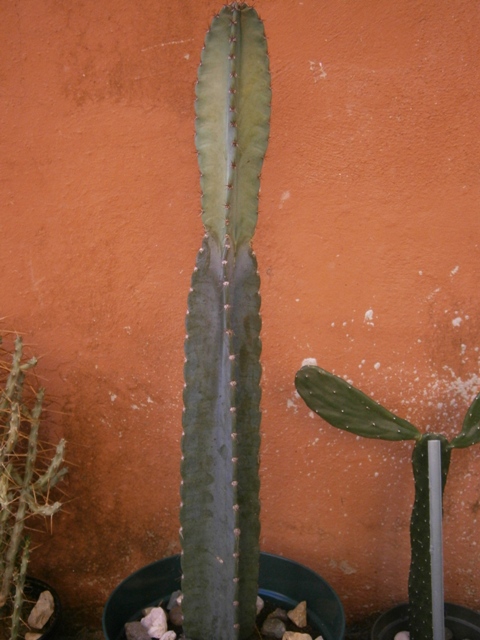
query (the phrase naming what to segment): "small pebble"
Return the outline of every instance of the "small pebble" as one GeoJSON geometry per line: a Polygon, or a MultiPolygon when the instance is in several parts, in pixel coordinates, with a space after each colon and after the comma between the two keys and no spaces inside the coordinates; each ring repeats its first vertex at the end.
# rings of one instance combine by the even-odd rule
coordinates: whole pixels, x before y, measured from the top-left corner
{"type": "Polygon", "coordinates": [[[311,636],[308,634],[296,632],[288,631],[283,635],[282,640],[312,640],[311,636]]]}
{"type": "Polygon", "coordinates": [[[28,625],[34,629],[40,630],[44,627],[52,615],[53,614],[55,605],[53,596],[50,591],[46,590],[40,593],[40,595],[35,605],[31,611],[28,618],[28,625]]]}
{"type": "Polygon", "coordinates": [[[167,631],[167,621],[166,614],[162,607],[154,607],[146,617],[142,618],[141,623],[147,630],[150,636],[150,637],[160,639],[167,631]]]}
{"type": "Polygon", "coordinates": [[[277,618],[286,622],[288,621],[288,617],[287,613],[284,609],[280,608],[276,608],[273,612],[269,614],[268,618],[277,618]]]}
{"type": "Polygon", "coordinates": [[[127,640],[150,640],[150,636],[148,632],[141,623],[140,620],[136,622],[130,622],[126,623],[124,627],[127,640]]]}
{"type": "Polygon", "coordinates": [[[302,628],[307,625],[307,610],[306,601],[302,601],[292,610],[287,613],[288,617],[297,627],[302,628]]]}
{"type": "Polygon", "coordinates": [[[177,604],[178,604],[178,599],[182,594],[183,593],[179,590],[180,591],[174,591],[170,597],[167,604],[166,609],[168,611],[177,604]]]}
{"type": "Polygon", "coordinates": [[[256,611],[257,617],[261,611],[262,611],[264,607],[264,603],[263,599],[259,596],[257,594],[256,605],[256,611]]]}
{"type": "Polygon", "coordinates": [[[394,640],[409,640],[410,638],[410,633],[407,631],[403,630],[401,631],[396,633],[394,637],[394,640]]]}
{"type": "Polygon", "coordinates": [[[261,633],[267,637],[276,638],[280,640],[284,635],[286,631],[286,627],[284,622],[278,618],[272,617],[268,617],[264,622],[261,629],[261,633]]]}
{"type": "Polygon", "coordinates": [[[182,594],[183,593],[179,590],[180,591],[174,591],[170,597],[170,598],[166,607],[167,611],[170,611],[174,606],[178,604],[178,599],[182,594]]]}
{"type": "Polygon", "coordinates": [[[183,623],[183,614],[181,605],[178,604],[171,608],[169,612],[169,619],[172,624],[176,626],[181,626],[183,623]]]}
{"type": "Polygon", "coordinates": [[[454,635],[452,631],[447,627],[445,627],[445,640],[453,640],[454,635]]]}

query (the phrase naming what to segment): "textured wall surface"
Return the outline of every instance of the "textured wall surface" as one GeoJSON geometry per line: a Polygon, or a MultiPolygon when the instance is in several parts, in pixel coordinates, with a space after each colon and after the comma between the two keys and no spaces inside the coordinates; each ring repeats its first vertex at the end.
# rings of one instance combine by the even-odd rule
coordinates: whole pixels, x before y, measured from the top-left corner
{"type": "MultiPolygon", "coordinates": [[[[294,393],[294,373],[309,356],[421,427],[451,435],[459,430],[467,404],[480,389],[479,365],[480,111],[480,9],[469,0],[412,0],[351,3],[316,0],[257,0],[255,5],[265,22],[271,59],[273,93],[271,139],[263,173],[259,223],[254,243],[262,276],[263,362],[262,549],[286,555],[317,569],[339,592],[350,620],[405,600],[409,555],[408,525],[413,492],[409,444],[361,441],[312,418],[294,393]]],[[[71,472],[65,487],[69,501],[49,532],[39,536],[32,571],[56,585],[67,606],[93,607],[103,602],[119,580],[144,564],[177,551],[184,316],[190,276],[201,237],[198,172],[194,146],[194,82],[205,31],[219,3],[209,1],[97,0],[9,0],[0,6],[0,163],[0,269],[2,329],[19,330],[41,360],[38,371],[49,393],[52,411],[46,416],[46,435],[67,437],[71,472]]],[[[480,447],[454,453],[445,498],[445,589],[447,599],[478,608],[480,601],[478,538],[480,501],[480,447]]]]}

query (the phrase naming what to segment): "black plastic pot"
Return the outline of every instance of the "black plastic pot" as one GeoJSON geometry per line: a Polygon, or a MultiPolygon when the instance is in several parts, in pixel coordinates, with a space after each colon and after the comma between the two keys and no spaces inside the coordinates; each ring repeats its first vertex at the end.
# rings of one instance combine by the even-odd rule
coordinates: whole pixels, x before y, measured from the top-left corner
{"type": "MultiPolygon", "coordinates": [[[[307,603],[309,624],[326,640],[342,640],[345,632],[345,618],[342,605],[336,593],[323,578],[305,566],[279,556],[261,553],[260,562],[259,595],[281,607],[291,609],[305,599],[307,603]]],[[[125,623],[139,618],[142,609],[168,600],[171,593],[179,589],[181,572],[179,554],[145,566],[124,580],[111,594],[104,608],[102,624],[106,640],[119,640],[122,636],[125,623]]]]}
{"type": "Polygon", "coordinates": [[[27,576],[24,588],[24,595],[26,600],[33,601],[37,601],[42,591],[48,591],[52,594],[54,601],[54,611],[50,619],[45,626],[40,632],[42,633],[40,640],[46,640],[54,635],[61,616],[61,605],[59,597],[56,591],[48,584],[38,579],[28,576],[27,576]]]}
{"type": "MultiPolygon", "coordinates": [[[[457,605],[449,603],[445,603],[445,626],[449,628],[452,632],[455,640],[480,640],[480,613],[470,609],[457,605]]],[[[408,630],[408,604],[403,604],[395,607],[382,614],[376,621],[372,629],[371,636],[372,640],[392,640],[397,632],[404,630],[408,630]]]]}

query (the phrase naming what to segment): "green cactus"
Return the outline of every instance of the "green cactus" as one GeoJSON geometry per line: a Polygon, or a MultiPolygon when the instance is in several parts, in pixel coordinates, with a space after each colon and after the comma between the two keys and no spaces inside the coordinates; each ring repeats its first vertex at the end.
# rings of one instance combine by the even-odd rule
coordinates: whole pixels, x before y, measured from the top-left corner
{"type": "Polygon", "coordinates": [[[445,487],[451,456],[451,448],[445,436],[427,433],[422,436],[416,443],[412,455],[412,464],[415,486],[415,495],[410,524],[411,559],[408,583],[409,603],[409,621],[412,640],[432,640],[433,636],[431,579],[432,573],[430,546],[430,502],[428,462],[428,441],[434,439],[441,441],[442,494],[445,487]]]}
{"type": "Polygon", "coordinates": [[[20,632],[23,591],[29,558],[30,540],[24,532],[27,520],[35,516],[50,517],[60,509],[61,503],[50,501],[50,491],[67,472],[63,465],[65,441],[60,440],[49,463],[45,463],[43,447],[40,443],[39,432],[44,394],[43,388],[36,392],[30,407],[26,395],[26,375],[37,363],[37,359],[23,360],[23,345],[21,337],[17,337],[11,364],[0,362],[0,369],[5,375],[4,388],[0,390],[0,574],[0,619],[10,619],[10,640],[15,640],[20,632]]]}
{"type": "Polygon", "coordinates": [[[408,585],[410,634],[412,640],[433,640],[431,577],[429,480],[427,447],[429,440],[436,439],[441,441],[442,492],[446,482],[452,449],[470,446],[480,441],[480,393],[475,399],[468,410],[460,433],[449,443],[444,436],[430,433],[424,435],[413,425],[390,412],[344,380],[314,365],[305,365],[297,372],[295,380],[297,391],[310,409],[332,425],[360,436],[388,440],[415,440],[412,458],[412,464],[415,486],[415,496],[410,525],[411,559],[408,585]]]}
{"type": "Polygon", "coordinates": [[[196,144],[201,175],[202,218],[206,231],[192,278],[186,319],[184,409],[183,415],[181,509],[182,578],[184,629],[187,637],[197,640],[230,640],[247,637],[254,631],[259,561],[259,518],[260,374],[260,302],[257,263],[250,245],[257,219],[260,173],[268,141],[271,93],[268,57],[263,25],[253,8],[235,2],[223,8],[210,27],[202,54],[196,91],[196,144]]]}

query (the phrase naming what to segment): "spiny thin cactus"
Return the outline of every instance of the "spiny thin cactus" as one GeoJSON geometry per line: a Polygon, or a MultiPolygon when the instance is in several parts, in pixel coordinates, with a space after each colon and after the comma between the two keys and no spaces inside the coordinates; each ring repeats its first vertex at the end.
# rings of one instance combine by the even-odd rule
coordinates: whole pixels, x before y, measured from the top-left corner
{"type": "Polygon", "coordinates": [[[250,245],[257,221],[260,173],[268,141],[271,93],[267,46],[262,22],[253,8],[235,2],[222,9],[212,22],[201,57],[196,90],[196,145],[201,176],[202,218],[206,231],[192,277],[186,320],[184,410],[183,416],[181,508],[182,579],[184,628],[187,637],[197,640],[231,640],[248,637],[254,631],[259,563],[259,516],[260,374],[260,295],[256,258],[250,245]]]}
{"type": "Polygon", "coordinates": [[[415,496],[410,525],[411,559],[408,588],[409,598],[409,619],[411,640],[433,640],[430,538],[430,509],[428,460],[427,449],[429,440],[435,439],[441,441],[442,493],[446,482],[452,449],[466,447],[480,442],[480,392],[476,397],[467,412],[460,432],[450,443],[444,436],[431,433],[422,434],[414,425],[392,413],[342,379],[314,365],[305,365],[296,373],[295,384],[298,392],[308,407],[332,425],[363,437],[390,440],[415,440],[412,458],[415,487],[415,496]]]}
{"type": "Polygon", "coordinates": [[[1,362],[0,367],[5,374],[4,387],[0,392],[0,574],[0,618],[10,618],[10,640],[16,640],[20,633],[23,592],[30,553],[30,541],[25,532],[26,521],[33,516],[50,517],[60,509],[61,503],[50,501],[50,491],[68,471],[63,467],[65,440],[60,440],[48,465],[45,462],[39,437],[40,421],[43,407],[44,389],[39,389],[31,402],[26,393],[26,374],[38,363],[34,357],[24,362],[22,337],[17,336],[11,363],[1,362]]]}

